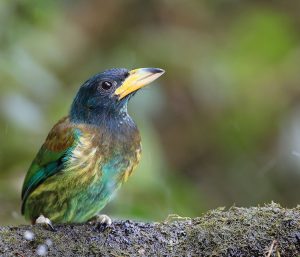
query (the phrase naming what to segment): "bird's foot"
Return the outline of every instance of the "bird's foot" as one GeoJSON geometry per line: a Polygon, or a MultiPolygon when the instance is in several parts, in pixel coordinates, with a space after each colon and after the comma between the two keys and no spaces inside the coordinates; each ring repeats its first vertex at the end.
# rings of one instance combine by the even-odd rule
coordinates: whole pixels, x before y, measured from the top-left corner
{"type": "Polygon", "coordinates": [[[112,223],[112,221],[110,217],[104,214],[100,215],[97,215],[90,220],[89,223],[89,224],[93,224],[96,225],[96,229],[102,232],[106,230],[106,228],[110,227],[112,223]]]}
{"type": "Polygon", "coordinates": [[[56,230],[52,224],[52,221],[51,223],[50,219],[47,218],[42,215],[40,215],[35,221],[34,223],[37,224],[41,224],[45,226],[47,226],[45,227],[53,231],[57,231],[56,230]]]}

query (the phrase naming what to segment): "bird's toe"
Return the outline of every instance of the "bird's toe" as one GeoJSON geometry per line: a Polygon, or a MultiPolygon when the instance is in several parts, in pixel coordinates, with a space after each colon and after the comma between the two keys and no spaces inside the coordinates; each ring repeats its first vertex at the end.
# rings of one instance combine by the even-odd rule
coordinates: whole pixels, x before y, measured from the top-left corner
{"type": "Polygon", "coordinates": [[[111,226],[112,222],[112,219],[108,216],[104,214],[100,215],[97,215],[89,221],[90,224],[94,224],[96,225],[96,229],[102,232],[107,228],[111,226]]]}
{"type": "Polygon", "coordinates": [[[35,221],[34,223],[37,224],[41,224],[45,226],[49,229],[53,231],[57,231],[56,230],[52,224],[52,222],[50,221],[51,220],[42,215],[40,215],[35,221]]]}

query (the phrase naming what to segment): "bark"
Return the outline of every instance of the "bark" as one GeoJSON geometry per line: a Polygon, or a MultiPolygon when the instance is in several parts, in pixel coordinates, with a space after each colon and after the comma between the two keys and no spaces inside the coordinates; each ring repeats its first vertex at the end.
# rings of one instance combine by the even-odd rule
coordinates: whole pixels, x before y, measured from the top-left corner
{"type": "Polygon", "coordinates": [[[248,256],[274,256],[278,257],[295,256],[300,256],[300,206],[293,209],[285,209],[273,203],[262,207],[241,208],[233,207],[228,210],[221,208],[214,210],[196,218],[169,217],[166,221],[159,223],[150,223],[131,221],[114,221],[112,225],[104,231],[99,231],[99,227],[87,224],[75,225],[56,225],[57,232],[50,231],[39,225],[32,226],[26,225],[15,227],[0,227],[0,256],[35,256],[44,254],[48,256],[248,256]]]}

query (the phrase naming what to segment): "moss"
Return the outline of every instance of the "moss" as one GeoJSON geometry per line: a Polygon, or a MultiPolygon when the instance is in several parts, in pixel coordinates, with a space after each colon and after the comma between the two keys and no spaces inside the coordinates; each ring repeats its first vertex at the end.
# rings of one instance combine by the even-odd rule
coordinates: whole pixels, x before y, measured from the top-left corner
{"type": "Polygon", "coordinates": [[[47,239],[51,239],[53,245],[49,247],[48,252],[50,256],[177,256],[264,256],[273,241],[277,240],[276,249],[281,256],[296,256],[300,254],[300,211],[299,207],[292,209],[285,209],[274,203],[263,207],[241,208],[233,207],[228,210],[221,208],[210,211],[202,216],[194,219],[180,217],[169,219],[162,223],[147,223],[128,221],[115,221],[111,227],[102,233],[94,227],[86,224],[80,225],[57,225],[57,232],[51,232],[40,226],[0,227],[0,255],[7,256],[14,256],[18,254],[24,256],[34,256],[38,244],[44,244],[47,239]],[[27,241],[23,235],[26,230],[31,230],[35,235],[35,240],[27,241]]]}

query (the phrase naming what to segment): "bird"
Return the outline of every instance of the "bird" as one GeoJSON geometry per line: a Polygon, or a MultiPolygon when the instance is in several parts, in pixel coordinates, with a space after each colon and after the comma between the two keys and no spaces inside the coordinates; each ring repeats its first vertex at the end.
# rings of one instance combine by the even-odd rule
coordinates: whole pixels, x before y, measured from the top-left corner
{"type": "Polygon", "coordinates": [[[62,118],[54,125],[30,166],[25,177],[22,189],[22,201],[21,212],[23,216],[33,224],[42,223],[54,230],[53,223],[83,223],[89,221],[95,221],[106,226],[110,225],[112,221],[107,215],[100,215],[100,212],[135,169],[140,161],[141,153],[141,138],[137,126],[128,113],[127,108],[129,100],[142,88],[160,77],[165,71],[159,68],[142,68],[130,70],[123,68],[113,68],[94,75],[81,85],[73,101],[68,115],[62,118]]]}

